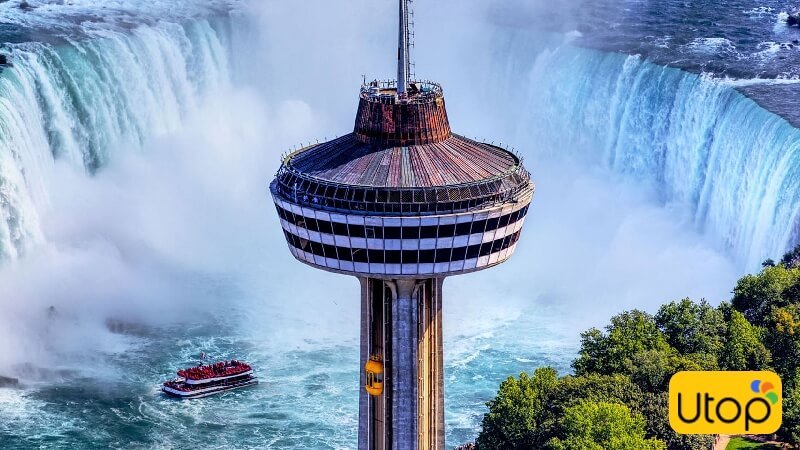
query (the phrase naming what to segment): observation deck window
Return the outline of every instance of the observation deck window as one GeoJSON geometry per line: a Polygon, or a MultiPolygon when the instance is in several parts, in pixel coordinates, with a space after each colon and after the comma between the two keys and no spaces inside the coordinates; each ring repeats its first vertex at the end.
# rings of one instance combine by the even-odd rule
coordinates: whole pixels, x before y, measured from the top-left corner
{"type": "Polygon", "coordinates": [[[386,239],[400,239],[402,238],[401,233],[401,228],[397,227],[387,227],[382,230],[383,232],[383,238],[386,239]]]}
{"type": "Polygon", "coordinates": [[[333,234],[333,232],[332,223],[327,221],[318,221],[319,230],[321,233],[332,234],[333,234]]]}
{"type": "MultiPolygon", "coordinates": [[[[386,264],[401,264],[404,262],[402,256],[402,252],[393,251],[391,252],[386,252],[385,256],[385,260],[386,264]]],[[[408,263],[416,263],[416,261],[410,262],[408,263]]]]}
{"type": "Polygon", "coordinates": [[[402,229],[402,239],[419,239],[420,237],[420,228],[418,227],[405,227],[403,228],[402,229]]]}
{"type": "Polygon", "coordinates": [[[455,236],[463,236],[471,234],[472,222],[466,222],[464,223],[460,223],[455,226],[455,236]]]}
{"type": "Polygon", "coordinates": [[[439,233],[440,235],[449,236],[453,236],[455,232],[455,225],[451,224],[447,225],[440,225],[439,228],[439,233]]]}
{"type": "Polygon", "coordinates": [[[347,224],[345,224],[338,222],[332,222],[333,229],[333,233],[334,235],[343,236],[350,236],[355,233],[350,234],[350,230],[347,224]]]}

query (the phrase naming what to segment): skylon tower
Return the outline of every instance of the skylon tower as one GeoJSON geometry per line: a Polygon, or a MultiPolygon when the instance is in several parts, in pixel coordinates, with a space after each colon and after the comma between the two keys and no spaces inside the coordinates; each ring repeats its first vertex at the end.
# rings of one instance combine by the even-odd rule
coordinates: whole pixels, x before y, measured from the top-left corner
{"type": "Polygon", "coordinates": [[[441,86],[433,82],[410,80],[410,30],[408,0],[400,0],[400,16],[397,81],[368,82],[361,86],[354,131],[333,141],[308,146],[286,156],[270,188],[290,251],[300,261],[320,269],[357,277],[361,284],[361,377],[359,449],[444,449],[444,395],[442,325],[442,284],[446,277],[490,268],[507,260],[515,250],[535,188],[519,157],[500,147],[468,139],[451,132],[441,86]]]}

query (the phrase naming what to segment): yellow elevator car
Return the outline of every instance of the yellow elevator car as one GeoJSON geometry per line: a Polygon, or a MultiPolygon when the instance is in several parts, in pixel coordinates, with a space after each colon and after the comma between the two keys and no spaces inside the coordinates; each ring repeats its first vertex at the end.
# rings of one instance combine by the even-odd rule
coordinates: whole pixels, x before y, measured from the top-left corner
{"type": "Polygon", "coordinates": [[[382,395],[384,387],[384,367],[381,356],[377,355],[373,355],[365,364],[366,379],[365,388],[368,394],[375,397],[382,395]]]}

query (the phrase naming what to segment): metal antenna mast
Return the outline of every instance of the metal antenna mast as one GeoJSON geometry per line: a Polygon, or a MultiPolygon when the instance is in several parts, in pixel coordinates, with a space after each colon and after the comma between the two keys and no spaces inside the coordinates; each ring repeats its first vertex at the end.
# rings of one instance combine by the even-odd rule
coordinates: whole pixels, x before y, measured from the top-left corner
{"type": "Polygon", "coordinates": [[[406,94],[410,73],[411,22],[409,18],[410,14],[409,0],[400,0],[399,5],[399,31],[398,54],[398,82],[397,89],[398,95],[406,94]]]}

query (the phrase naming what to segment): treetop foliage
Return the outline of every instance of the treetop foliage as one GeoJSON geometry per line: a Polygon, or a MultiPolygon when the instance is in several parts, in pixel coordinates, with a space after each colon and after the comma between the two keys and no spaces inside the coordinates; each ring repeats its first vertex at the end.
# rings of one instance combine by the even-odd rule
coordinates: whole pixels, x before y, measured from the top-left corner
{"type": "Polygon", "coordinates": [[[713,437],[676,435],[668,425],[667,392],[669,380],[674,373],[687,370],[776,370],[784,381],[784,423],[778,435],[791,444],[800,444],[800,245],[776,264],[770,260],[764,263],[762,272],[741,278],[734,289],[731,302],[714,307],[704,300],[695,302],[687,298],[665,304],[653,315],[637,310],[623,312],[613,317],[604,329],[593,328],[582,333],[579,355],[573,363],[575,374],[559,377],[553,368],[538,368],[531,376],[524,373],[517,378],[511,377],[502,383],[496,398],[487,403],[490,411],[484,416],[482,430],[476,442],[478,449],[646,449],[708,449],[713,437]]]}

